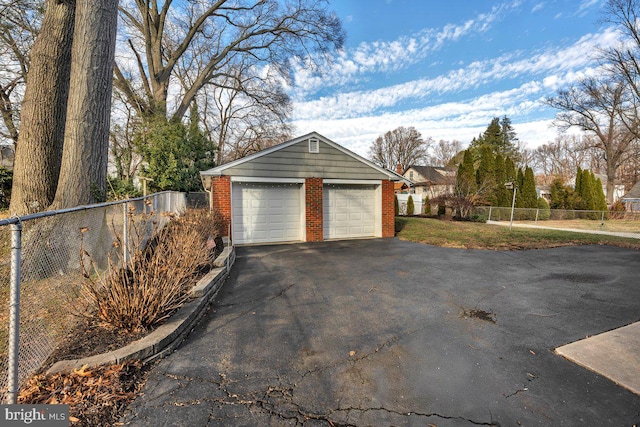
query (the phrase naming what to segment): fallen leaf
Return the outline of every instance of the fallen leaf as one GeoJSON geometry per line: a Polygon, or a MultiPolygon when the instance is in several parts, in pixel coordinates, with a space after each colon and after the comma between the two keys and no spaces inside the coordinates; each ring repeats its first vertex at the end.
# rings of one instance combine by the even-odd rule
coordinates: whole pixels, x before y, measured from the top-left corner
{"type": "Polygon", "coordinates": [[[349,352],[349,356],[351,357],[355,356],[356,352],[352,350],[352,351],[349,352]]]}
{"type": "Polygon", "coordinates": [[[80,421],[81,420],[73,416],[70,416],[69,419],[72,423],[76,423],[80,421]]]}

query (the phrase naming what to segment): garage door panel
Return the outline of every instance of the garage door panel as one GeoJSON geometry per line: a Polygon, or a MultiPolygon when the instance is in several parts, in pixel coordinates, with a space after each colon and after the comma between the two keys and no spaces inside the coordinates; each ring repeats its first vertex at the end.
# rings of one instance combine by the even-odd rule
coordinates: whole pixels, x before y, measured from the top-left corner
{"type": "Polygon", "coordinates": [[[374,186],[354,185],[328,185],[323,188],[323,208],[324,238],[329,239],[363,237],[375,237],[375,213],[376,199],[374,186]]]}
{"type": "Polygon", "coordinates": [[[302,241],[301,204],[301,185],[283,185],[263,183],[234,183],[232,189],[232,218],[234,242],[238,244],[263,243],[290,241],[302,241]]]}

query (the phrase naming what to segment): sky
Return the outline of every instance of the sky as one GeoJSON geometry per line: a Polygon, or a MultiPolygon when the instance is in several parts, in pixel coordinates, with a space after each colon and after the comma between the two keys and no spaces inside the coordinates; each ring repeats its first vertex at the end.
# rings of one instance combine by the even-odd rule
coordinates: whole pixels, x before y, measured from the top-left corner
{"type": "Polygon", "coordinates": [[[332,0],[330,6],[342,20],[347,37],[344,48],[334,54],[332,63],[320,75],[299,67],[290,91],[294,106],[292,120],[297,136],[316,131],[362,156],[368,157],[369,147],[377,137],[400,126],[413,126],[426,138],[462,141],[464,146],[484,131],[493,117],[509,116],[520,140],[530,149],[554,141],[559,131],[552,125],[557,111],[545,105],[543,100],[580,78],[598,72],[597,50],[618,44],[619,34],[613,26],[602,19],[605,0],[511,0],[499,1],[477,0],[332,0]]]}

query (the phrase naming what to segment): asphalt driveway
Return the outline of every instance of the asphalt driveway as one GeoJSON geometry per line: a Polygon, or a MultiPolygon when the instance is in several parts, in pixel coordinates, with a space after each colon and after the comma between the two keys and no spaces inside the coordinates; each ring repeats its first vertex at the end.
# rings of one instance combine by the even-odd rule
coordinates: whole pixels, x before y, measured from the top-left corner
{"type": "Polygon", "coordinates": [[[631,426],[640,423],[640,397],[607,379],[555,354],[553,348],[640,320],[640,252],[605,246],[591,246],[508,252],[451,249],[404,242],[393,238],[338,242],[238,248],[235,268],[207,314],[181,347],[155,367],[140,397],[131,405],[124,421],[131,426],[471,426],[592,425],[631,426]]]}

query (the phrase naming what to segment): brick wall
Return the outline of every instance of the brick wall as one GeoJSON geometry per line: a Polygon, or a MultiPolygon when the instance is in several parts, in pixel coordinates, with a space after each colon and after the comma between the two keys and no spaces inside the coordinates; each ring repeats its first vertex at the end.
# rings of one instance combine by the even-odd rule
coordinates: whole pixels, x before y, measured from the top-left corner
{"type": "Polygon", "coordinates": [[[394,222],[395,222],[394,199],[394,182],[387,180],[382,180],[382,237],[393,237],[395,234],[395,227],[394,222]]]}
{"type": "Polygon", "coordinates": [[[323,182],[321,178],[305,178],[305,202],[306,224],[306,242],[323,241],[323,182]]]}
{"type": "Polygon", "coordinates": [[[230,226],[231,222],[231,180],[229,176],[220,176],[218,177],[212,177],[211,184],[211,199],[212,207],[220,211],[229,225],[229,230],[231,230],[230,226]]]}

